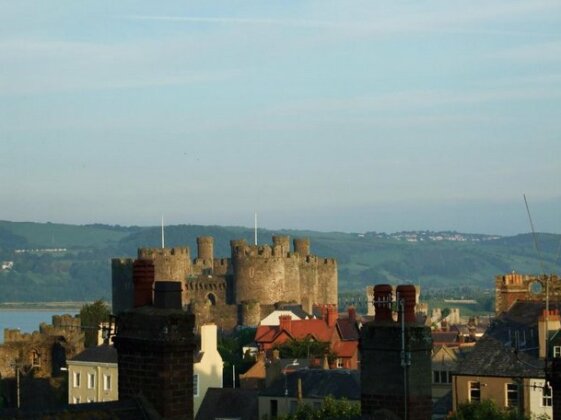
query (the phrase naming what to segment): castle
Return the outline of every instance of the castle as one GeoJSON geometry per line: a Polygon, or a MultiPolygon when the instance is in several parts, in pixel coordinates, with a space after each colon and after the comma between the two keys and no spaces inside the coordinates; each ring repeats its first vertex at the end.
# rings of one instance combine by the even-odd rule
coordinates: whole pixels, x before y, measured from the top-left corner
{"type": "Polygon", "coordinates": [[[294,238],[292,251],[289,236],[273,236],[271,245],[250,245],[244,240],[230,240],[231,258],[214,258],[214,238],[206,236],[197,238],[197,258],[191,259],[189,247],[161,248],[139,248],[137,260],[129,258],[116,258],[112,260],[113,313],[117,314],[133,307],[133,282],[143,276],[154,276],[155,281],[173,280],[182,282],[182,301],[184,308],[189,307],[196,316],[198,326],[208,322],[216,322],[221,328],[230,329],[237,325],[256,326],[260,320],[275,309],[275,305],[281,302],[290,302],[302,304],[304,310],[311,313],[313,304],[337,304],[337,265],[335,259],[318,257],[310,253],[310,241],[305,238],[294,238]]]}

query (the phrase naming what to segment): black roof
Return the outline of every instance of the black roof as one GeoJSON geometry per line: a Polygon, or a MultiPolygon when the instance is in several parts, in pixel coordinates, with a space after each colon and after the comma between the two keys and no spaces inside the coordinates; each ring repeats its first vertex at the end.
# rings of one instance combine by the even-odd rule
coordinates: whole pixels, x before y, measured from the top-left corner
{"type": "Polygon", "coordinates": [[[246,420],[258,420],[258,390],[223,388],[208,388],[204,398],[196,416],[196,419],[204,420],[218,418],[240,418],[246,420]]]}
{"type": "Polygon", "coordinates": [[[302,394],[303,398],[317,398],[321,399],[330,395],[337,399],[344,398],[351,400],[360,400],[361,393],[360,382],[360,376],[358,370],[340,369],[300,369],[279,378],[272,383],[271,386],[260,392],[259,396],[297,397],[297,387],[298,379],[301,379],[302,385],[302,394]]]}
{"type": "MultiPolygon", "coordinates": [[[[512,377],[516,376],[525,377],[544,377],[544,361],[539,358],[539,343],[538,322],[545,306],[543,302],[518,301],[513,304],[509,310],[493,320],[485,335],[478,341],[473,349],[459,364],[456,373],[460,375],[470,375],[512,377]]],[[[551,302],[550,309],[559,309],[559,302],[551,302]]]]}
{"type": "Polygon", "coordinates": [[[109,345],[102,345],[100,346],[87,348],[82,352],[77,355],[69,360],[74,361],[88,362],[101,363],[107,363],[118,364],[118,357],[117,350],[113,346],[109,345]]]}
{"type": "Polygon", "coordinates": [[[301,319],[305,319],[310,318],[310,314],[304,311],[301,304],[294,304],[282,303],[278,305],[278,310],[286,310],[290,311],[301,319]]]}

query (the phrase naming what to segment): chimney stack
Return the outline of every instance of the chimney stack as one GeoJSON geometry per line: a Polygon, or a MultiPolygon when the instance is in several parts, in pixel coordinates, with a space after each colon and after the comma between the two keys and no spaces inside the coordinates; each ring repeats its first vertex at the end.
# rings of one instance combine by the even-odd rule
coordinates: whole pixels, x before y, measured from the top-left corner
{"type": "Polygon", "coordinates": [[[398,300],[402,301],[403,306],[403,316],[401,311],[398,314],[398,322],[401,322],[401,318],[399,317],[404,316],[404,320],[406,324],[416,323],[415,309],[416,299],[416,289],[414,285],[399,285],[396,290],[396,295],[398,300]]]}
{"type": "Polygon", "coordinates": [[[391,306],[392,296],[393,290],[391,285],[385,284],[379,284],[374,287],[374,296],[375,318],[375,322],[381,322],[392,321],[392,313],[391,306]]]}
{"type": "Polygon", "coordinates": [[[155,269],[153,261],[148,259],[136,259],[133,264],[134,303],[134,308],[147,305],[151,305],[153,301],[153,290],[152,290],[155,279],[155,269]]]}
{"type": "Polygon", "coordinates": [[[338,315],[336,306],[330,304],[327,308],[327,317],[326,321],[328,326],[330,327],[334,327],[335,326],[338,315]]]}
{"type": "Polygon", "coordinates": [[[292,319],[290,315],[280,315],[279,317],[279,321],[280,329],[287,331],[290,335],[291,333],[291,327],[292,319]]]}
{"type": "Polygon", "coordinates": [[[356,322],[356,309],[353,307],[349,307],[348,310],[348,316],[349,322],[354,323],[356,322]]]}

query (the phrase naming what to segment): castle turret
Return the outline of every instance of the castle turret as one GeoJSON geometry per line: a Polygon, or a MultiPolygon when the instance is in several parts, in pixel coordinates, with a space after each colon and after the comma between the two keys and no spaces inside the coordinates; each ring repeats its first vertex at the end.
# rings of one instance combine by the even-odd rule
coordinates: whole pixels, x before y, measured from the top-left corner
{"type": "Polygon", "coordinates": [[[272,237],[273,244],[273,248],[275,255],[280,254],[279,256],[286,256],[290,251],[290,240],[289,236],[280,235],[276,235],[272,237]]]}
{"type": "Polygon", "coordinates": [[[309,255],[310,255],[310,242],[308,238],[295,238],[293,241],[294,248],[294,252],[299,254],[301,257],[305,257],[309,255]]]}
{"type": "Polygon", "coordinates": [[[213,238],[209,236],[203,236],[201,237],[197,237],[198,258],[206,262],[212,267],[213,255],[213,238]]]}

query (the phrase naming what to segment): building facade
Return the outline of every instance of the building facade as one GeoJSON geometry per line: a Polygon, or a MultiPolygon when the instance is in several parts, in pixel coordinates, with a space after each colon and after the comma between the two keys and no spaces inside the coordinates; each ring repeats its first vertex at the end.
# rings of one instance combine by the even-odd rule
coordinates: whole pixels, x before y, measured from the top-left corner
{"type": "Polygon", "coordinates": [[[209,388],[223,388],[223,360],[217,348],[217,326],[214,324],[207,324],[200,327],[201,342],[200,349],[194,358],[193,372],[194,376],[193,381],[193,399],[194,415],[196,416],[200,406],[209,388]]]}
{"type": "Polygon", "coordinates": [[[68,377],[68,404],[76,404],[113,401],[118,400],[118,358],[117,353],[113,346],[106,345],[102,345],[97,347],[88,348],[73,358],[67,361],[68,377]]]}

